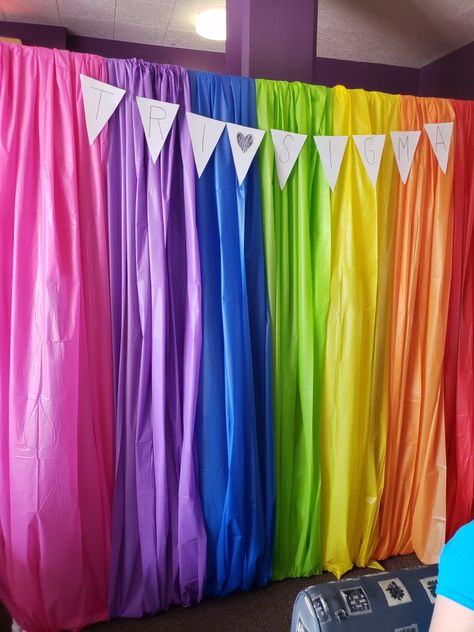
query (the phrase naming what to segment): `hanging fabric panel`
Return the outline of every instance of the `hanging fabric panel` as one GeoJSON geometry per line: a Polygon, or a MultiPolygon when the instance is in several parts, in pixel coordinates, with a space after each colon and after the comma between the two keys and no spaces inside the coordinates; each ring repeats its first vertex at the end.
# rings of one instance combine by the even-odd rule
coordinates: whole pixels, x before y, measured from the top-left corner
{"type": "Polygon", "coordinates": [[[30,632],[75,630],[108,617],[107,605],[113,463],[113,403],[111,334],[107,248],[105,148],[102,138],[89,148],[83,108],[79,73],[106,81],[106,66],[99,57],[2,44],[0,48],[0,524],[0,598],[20,625],[30,632]]]}
{"type": "Polygon", "coordinates": [[[329,570],[339,577],[354,565],[380,567],[377,560],[414,551],[424,563],[436,562],[445,539],[474,517],[474,282],[472,246],[474,225],[474,102],[422,98],[208,74],[136,60],[104,60],[95,56],[1,44],[0,60],[0,599],[27,632],[77,630],[111,616],[142,617],[176,604],[191,605],[206,595],[226,595],[290,576],[306,576],[329,570]],[[268,132],[242,185],[238,184],[227,131],[223,133],[201,178],[197,179],[186,111],[268,132]],[[126,89],[126,95],[91,147],[87,137],[80,74],[126,89]],[[181,107],[156,164],[151,159],[136,96],[176,103],[181,107]],[[283,191],[278,180],[271,130],[308,135],[283,191]],[[349,135],[338,182],[331,193],[312,135],[349,135]],[[406,185],[397,171],[390,131],[423,130],[406,185]],[[371,183],[352,134],[386,134],[377,185],[371,183]],[[423,125],[455,121],[447,173],[443,174],[423,125]]]}
{"type": "Polygon", "coordinates": [[[197,484],[194,438],[194,426],[201,344],[201,300],[199,259],[195,218],[194,165],[185,112],[191,108],[187,74],[182,68],[131,60],[108,60],[109,82],[128,91],[109,124],[108,194],[110,263],[116,417],[116,480],[114,501],[110,603],[112,616],[140,616],[163,609],[174,603],[189,605],[202,597],[205,579],[206,539],[197,484]],[[151,160],[136,100],[138,96],[181,104],[179,111],[156,165],[151,160]]]}
{"type": "MultiPolygon", "coordinates": [[[[274,510],[274,462],[270,323],[264,265],[258,162],[254,161],[244,182],[238,185],[227,133],[225,130],[201,178],[197,182],[198,224],[203,283],[203,347],[196,427],[202,500],[208,535],[207,595],[224,595],[236,589],[246,590],[270,581],[273,546],[274,510]]],[[[251,127],[256,127],[254,80],[190,72],[193,113],[251,127]]]]}
{"type": "MultiPolygon", "coordinates": [[[[369,179],[353,140],[349,140],[336,189],[332,197],[332,242],[330,303],[328,319],[321,429],[324,568],[334,573],[338,578],[355,564],[361,566],[374,565],[372,558],[377,539],[377,518],[383,487],[387,418],[386,364],[388,315],[387,304],[392,266],[392,236],[398,181],[390,139],[386,138],[378,180],[375,189],[369,179]]],[[[337,135],[366,134],[383,134],[400,128],[399,97],[357,90],[349,90],[337,85],[333,90],[333,133],[337,135]]]]}
{"type": "Polygon", "coordinates": [[[272,129],[309,134],[283,192],[277,177],[272,139],[268,133],[260,151],[260,159],[266,265],[271,310],[274,368],[275,446],[277,503],[275,548],[273,572],[274,579],[320,573],[322,568],[320,497],[320,456],[319,427],[324,354],[329,293],[329,278],[331,249],[330,194],[312,136],[332,134],[331,89],[300,84],[257,80],[258,126],[268,131],[272,129]]]}
{"type": "MultiPolygon", "coordinates": [[[[422,132],[407,184],[400,183],[399,199],[395,237],[395,261],[391,310],[389,373],[389,418],[385,481],[380,521],[380,538],[376,554],[378,559],[414,551],[424,563],[437,562],[445,536],[446,506],[446,460],[444,420],[443,362],[451,274],[453,206],[452,201],[453,166],[452,147],[446,175],[442,172],[425,131],[422,132]]],[[[454,111],[449,101],[402,96],[402,130],[422,130],[425,123],[454,121],[454,111]]]]}
{"type": "Polygon", "coordinates": [[[474,102],[452,101],[455,114],[456,140],[454,158],[454,184],[453,267],[444,363],[445,415],[447,458],[447,523],[446,540],[450,539],[461,526],[474,518],[474,387],[473,383],[474,367],[474,245],[473,241],[474,215],[474,102]]]}

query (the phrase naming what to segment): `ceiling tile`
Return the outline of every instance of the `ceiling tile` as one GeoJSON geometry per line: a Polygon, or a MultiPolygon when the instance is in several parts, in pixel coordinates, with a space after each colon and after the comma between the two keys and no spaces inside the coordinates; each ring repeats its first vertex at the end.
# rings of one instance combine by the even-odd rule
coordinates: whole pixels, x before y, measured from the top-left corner
{"type": "Polygon", "coordinates": [[[407,42],[406,33],[400,33],[400,28],[393,18],[388,17],[385,10],[379,14],[371,10],[370,1],[360,3],[358,11],[354,11],[352,5],[346,0],[321,0],[318,9],[318,26],[317,49],[319,56],[358,61],[377,62],[398,65],[416,66],[418,57],[416,41],[413,49],[413,44],[407,42]],[[404,46],[399,45],[400,40],[404,40],[404,46]]]}
{"type": "Polygon", "coordinates": [[[211,51],[216,52],[225,52],[225,42],[209,40],[200,37],[195,32],[182,30],[168,29],[163,40],[163,45],[166,46],[190,49],[211,51]]]}
{"type": "Polygon", "coordinates": [[[472,0],[405,0],[401,2],[380,2],[380,0],[358,0],[357,5],[351,0],[319,0],[317,50],[318,56],[359,61],[374,62],[418,68],[472,40],[474,27],[465,16],[473,9],[472,0]],[[456,5],[456,11],[449,10],[456,5]],[[464,6],[464,14],[459,12],[464,6]]]}
{"type": "Polygon", "coordinates": [[[3,13],[6,20],[12,22],[16,21],[21,22],[54,25],[60,25],[56,0],[8,0],[8,2],[2,4],[3,13]]]}
{"type": "Polygon", "coordinates": [[[65,22],[67,18],[77,18],[82,19],[86,16],[86,20],[97,20],[103,22],[113,22],[115,14],[115,0],[100,0],[100,2],[93,0],[58,0],[59,11],[61,20],[65,22]]]}
{"type": "Polygon", "coordinates": [[[67,27],[70,32],[75,35],[80,35],[89,37],[113,39],[114,26],[113,22],[109,22],[94,20],[74,18],[65,18],[63,21],[63,25],[67,27]]]}
{"type": "Polygon", "coordinates": [[[114,39],[122,41],[146,44],[155,45],[162,45],[163,39],[165,32],[165,28],[157,28],[131,24],[120,23],[116,23],[115,28],[114,39]]]}
{"type": "Polygon", "coordinates": [[[455,50],[473,41],[474,25],[474,5],[471,9],[446,21],[445,26],[443,39],[438,42],[432,42],[430,46],[425,52],[424,58],[422,64],[425,65],[455,50]]]}
{"type": "Polygon", "coordinates": [[[450,19],[464,13],[473,7],[473,3],[472,0],[411,0],[407,7],[407,12],[412,13],[411,9],[412,7],[417,11],[428,13],[438,22],[444,18],[449,20],[450,19]]]}
{"type": "Polygon", "coordinates": [[[167,27],[173,12],[174,0],[134,0],[134,3],[129,0],[117,0],[116,15],[115,20],[117,24],[130,24],[141,25],[153,28],[158,28],[167,27]]]}

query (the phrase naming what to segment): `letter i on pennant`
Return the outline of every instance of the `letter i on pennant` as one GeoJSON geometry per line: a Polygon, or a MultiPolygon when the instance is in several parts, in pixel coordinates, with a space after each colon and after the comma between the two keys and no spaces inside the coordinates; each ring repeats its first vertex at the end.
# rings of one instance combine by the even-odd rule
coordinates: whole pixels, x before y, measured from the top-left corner
{"type": "Polygon", "coordinates": [[[155,163],[162,149],[173,124],[179,108],[179,104],[170,103],[137,96],[136,98],[148,147],[154,164],[155,163]]]}
{"type": "Polygon", "coordinates": [[[330,187],[332,191],[334,191],[338,178],[347,143],[349,137],[345,136],[314,136],[314,140],[320,156],[322,166],[330,187]]]}
{"type": "Polygon", "coordinates": [[[198,177],[200,178],[220,138],[225,127],[225,122],[188,112],[186,113],[188,125],[198,177]]]}

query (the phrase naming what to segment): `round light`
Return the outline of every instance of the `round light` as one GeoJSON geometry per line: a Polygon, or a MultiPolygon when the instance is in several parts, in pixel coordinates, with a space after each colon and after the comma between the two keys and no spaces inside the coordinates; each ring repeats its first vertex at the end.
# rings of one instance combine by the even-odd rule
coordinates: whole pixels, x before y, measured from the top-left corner
{"type": "Polygon", "coordinates": [[[195,24],[196,32],[203,38],[214,40],[225,41],[226,37],[226,12],[225,8],[214,8],[199,12],[196,17],[195,24]]]}

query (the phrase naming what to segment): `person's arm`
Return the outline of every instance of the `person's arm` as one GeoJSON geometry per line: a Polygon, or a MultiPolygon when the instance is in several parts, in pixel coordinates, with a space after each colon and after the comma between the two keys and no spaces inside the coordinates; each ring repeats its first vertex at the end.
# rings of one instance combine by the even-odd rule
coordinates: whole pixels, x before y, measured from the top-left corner
{"type": "Polygon", "coordinates": [[[429,632],[474,632],[474,611],[448,598],[438,595],[436,599],[434,610],[429,632]]]}
{"type": "Polygon", "coordinates": [[[474,632],[474,521],[462,527],[444,547],[439,564],[439,572],[437,590],[437,595],[430,628],[430,632],[474,632]]]}

